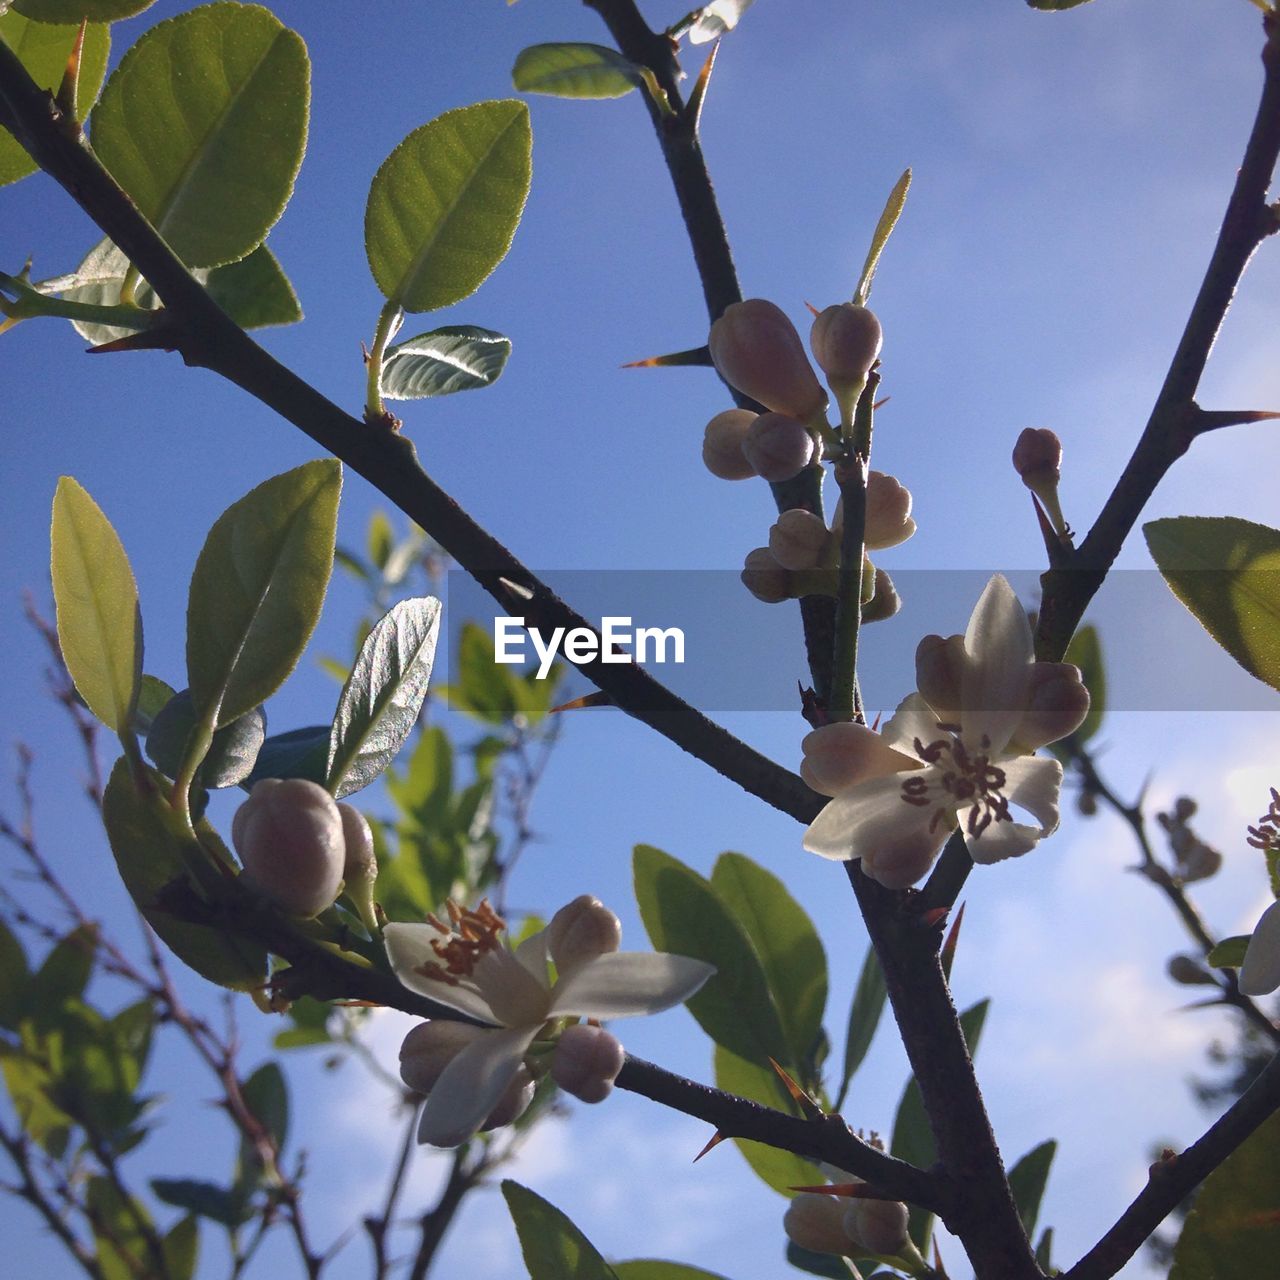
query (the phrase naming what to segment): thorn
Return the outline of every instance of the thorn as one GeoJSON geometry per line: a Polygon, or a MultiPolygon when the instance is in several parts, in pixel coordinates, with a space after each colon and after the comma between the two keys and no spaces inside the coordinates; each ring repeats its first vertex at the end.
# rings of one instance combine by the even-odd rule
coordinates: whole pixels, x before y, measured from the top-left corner
{"type": "Polygon", "coordinates": [[[919,919],[920,925],[925,928],[931,928],[939,926],[946,920],[950,909],[946,907],[937,907],[922,913],[919,919]]]}
{"type": "Polygon", "coordinates": [[[941,952],[941,962],[944,974],[949,980],[952,966],[956,952],[960,932],[964,916],[965,904],[961,903],[951,927],[941,952]]]}
{"type": "Polygon", "coordinates": [[[700,119],[709,82],[721,42],[717,38],[713,43],[688,99],[685,110],[687,117],[691,123],[693,134],[696,138],[700,125],[700,119]]]}
{"type": "Polygon", "coordinates": [[[78,136],[80,132],[78,102],[78,90],[83,47],[88,21],[87,17],[82,20],[67,61],[61,83],[55,95],[55,102],[64,115],[67,126],[78,136]]]}
{"type": "Polygon", "coordinates": [[[933,1239],[934,1268],[944,1280],[947,1280],[948,1274],[943,1263],[938,1244],[936,1234],[933,1239]]]}
{"type": "Polygon", "coordinates": [[[361,340],[360,344],[362,355],[362,361],[365,366],[369,365],[372,359],[372,356],[365,342],[361,340]]]}
{"type": "Polygon", "coordinates": [[[589,694],[576,698],[552,708],[548,714],[600,706],[610,706],[615,705],[611,696],[603,691],[595,691],[589,694]]]}
{"type": "Polygon", "coordinates": [[[534,599],[534,593],[531,589],[508,578],[499,577],[499,583],[507,593],[516,598],[526,602],[534,599]]]}
{"type": "Polygon", "coordinates": [[[824,1194],[839,1198],[870,1199],[886,1199],[890,1198],[886,1193],[878,1189],[872,1184],[864,1182],[856,1183],[833,1183],[810,1186],[792,1186],[787,1189],[799,1193],[824,1194]]]}
{"type": "Polygon", "coordinates": [[[816,318],[820,313],[818,308],[806,300],[804,304],[810,313],[816,318]]]}
{"type": "Polygon", "coordinates": [[[1212,411],[1200,409],[1195,415],[1193,423],[1193,434],[1199,434],[1225,427],[1249,424],[1272,420],[1280,419],[1280,412],[1253,410],[1220,410],[1212,411]]]}
{"type": "Polygon", "coordinates": [[[791,1076],[775,1059],[770,1056],[768,1060],[789,1094],[804,1114],[805,1118],[810,1120],[823,1118],[824,1114],[821,1108],[817,1103],[791,1076]]]}
{"type": "Polygon", "coordinates": [[[178,348],[180,340],[178,328],[171,324],[161,323],[110,341],[87,348],[88,354],[108,354],[130,351],[157,350],[173,351],[178,348]]]}
{"type": "Polygon", "coordinates": [[[694,1163],[698,1162],[714,1148],[727,1139],[728,1135],[719,1130],[717,1130],[703,1148],[693,1160],[694,1163]]]}
{"type": "Polygon", "coordinates": [[[686,366],[714,367],[708,346],[704,346],[684,351],[652,357],[636,361],[624,363],[620,368],[640,368],[686,366]]]}
{"type": "Polygon", "coordinates": [[[877,401],[873,402],[872,408],[877,411],[891,400],[892,396],[886,396],[877,401]]]}

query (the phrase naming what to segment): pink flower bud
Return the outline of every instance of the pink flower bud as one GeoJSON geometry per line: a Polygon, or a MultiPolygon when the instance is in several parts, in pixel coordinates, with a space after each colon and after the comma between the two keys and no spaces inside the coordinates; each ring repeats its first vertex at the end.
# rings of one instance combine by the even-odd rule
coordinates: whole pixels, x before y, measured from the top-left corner
{"type": "Polygon", "coordinates": [[[562,976],[572,968],[598,956],[619,950],[621,935],[621,925],[616,915],[593,896],[585,893],[558,910],[547,927],[546,936],[550,956],[562,976]]]}
{"type": "Polygon", "coordinates": [[[919,642],[916,653],[917,688],[941,722],[955,724],[959,722],[962,699],[961,693],[963,676],[968,660],[965,654],[963,636],[955,635],[946,638],[936,635],[927,635],[919,642]]]}
{"type": "Polygon", "coordinates": [[[814,449],[812,437],[800,421],[779,413],[767,413],[758,416],[750,425],[741,446],[745,459],[759,476],[772,483],[782,482],[794,478],[811,462],[814,449]]]}
{"type": "Polygon", "coordinates": [[[845,1204],[834,1197],[813,1193],[800,1193],[792,1199],[784,1216],[784,1230],[789,1239],[799,1247],[815,1252],[849,1256],[855,1244],[844,1229],[845,1204]]]}
{"type": "Polygon", "coordinates": [[[1269,904],[1253,931],[1238,978],[1239,991],[1248,996],[1262,996],[1280,987],[1280,901],[1269,904]]]}
{"type": "Polygon", "coordinates": [[[845,1231],[857,1239],[873,1254],[891,1256],[899,1254],[908,1244],[908,1209],[904,1202],[858,1199],[845,1211],[845,1231]]]}
{"type": "Polygon", "coordinates": [[[343,820],[336,804],[325,788],[304,779],[266,779],[259,782],[233,818],[232,839],[244,866],[245,880],[284,911],[296,915],[313,917],[335,902],[342,879],[344,859],[343,820]]]}
{"type": "Polygon", "coordinates": [[[879,735],[866,726],[850,722],[838,722],[820,727],[807,734],[801,744],[803,755],[800,771],[802,778],[811,789],[823,795],[834,797],[884,770],[886,747],[879,735]]]}
{"type": "Polygon", "coordinates": [[[861,612],[861,621],[866,624],[891,618],[901,609],[902,601],[889,575],[882,569],[876,568],[874,578],[874,593],[870,601],[863,606],[861,612]]]}
{"type": "Polygon", "coordinates": [[[1066,737],[1082,724],[1090,706],[1090,695],[1082,682],[1080,670],[1070,664],[1037,661],[1032,666],[1027,707],[1013,736],[1017,745],[1029,751],[1066,737]]]}
{"type": "Polygon", "coordinates": [[[513,1123],[527,1110],[533,1099],[535,1091],[535,1083],[527,1068],[521,1065],[497,1104],[481,1126],[481,1130],[485,1132],[513,1123]]]}
{"type": "Polygon", "coordinates": [[[834,387],[839,383],[861,383],[878,358],[882,343],[882,329],[877,317],[867,307],[852,303],[843,303],[826,307],[814,320],[810,336],[810,346],[815,360],[834,387]]]}
{"type": "Polygon", "coordinates": [[[348,888],[360,881],[372,882],[377,877],[377,865],[372,834],[369,824],[362,813],[351,805],[339,802],[337,806],[342,822],[345,851],[343,878],[348,888]]]}
{"type": "Polygon", "coordinates": [[[755,598],[767,603],[777,603],[791,598],[791,572],[780,565],[766,546],[753,550],[747,555],[741,577],[743,583],[755,598]]]}
{"type": "Polygon", "coordinates": [[[1012,456],[1013,466],[1028,488],[1037,491],[1037,486],[1048,482],[1056,485],[1060,478],[1060,468],[1062,457],[1062,448],[1060,440],[1052,430],[1045,428],[1027,428],[1022,431],[1015,445],[1012,456]]]}
{"type": "Polygon", "coordinates": [[[894,477],[872,469],[868,474],[866,515],[864,543],[868,550],[877,550],[896,546],[910,538],[916,530],[915,520],[911,519],[912,499],[910,492],[894,477]]]}
{"type": "Polygon", "coordinates": [[[748,429],[758,415],[745,410],[733,409],[719,413],[706,425],[702,453],[704,464],[713,475],[728,480],[738,480],[753,477],[756,472],[743,453],[742,448],[748,429]]]}
{"type": "Polygon", "coordinates": [[[610,1032],[601,1027],[583,1024],[568,1027],[561,1036],[552,1057],[551,1074],[556,1084],[567,1092],[587,1103],[600,1103],[611,1093],[614,1081],[621,1070],[625,1059],[624,1047],[610,1032]]]}
{"type": "Polygon", "coordinates": [[[730,385],[774,412],[785,413],[806,422],[824,411],[827,399],[810,365],[795,327],[780,308],[767,300],[751,299],[730,305],[711,327],[709,342],[711,356],[717,370],[730,385]]]}
{"type": "Polygon", "coordinates": [[[400,1048],[400,1075],[406,1086],[418,1093],[428,1094],[454,1057],[480,1036],[488,1033],[486,1028],[443,1019],[422,1022],[408,1033],[400,1048]]]}
{"type": "Polygon", "coordinates": [[[830,541],[830,532],[820,517],[802,507],[783,512],[770,530],[769,549],[777,562],[788,570],[805,570],[819,567],[830,541]]]}

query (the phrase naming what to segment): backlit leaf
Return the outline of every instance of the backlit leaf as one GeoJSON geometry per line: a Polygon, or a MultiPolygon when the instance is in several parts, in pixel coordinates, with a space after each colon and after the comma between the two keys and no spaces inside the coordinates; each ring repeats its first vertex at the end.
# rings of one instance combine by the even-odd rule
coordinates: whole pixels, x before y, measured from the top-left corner
{"type": "Polygon", "coordinates": [[[1010,1188],[1028,1239],[1034,1237],[1043,1195],[1057,1147],[1056,1141],[1050,1140],[1037,1146],[1015,1164],[1008,1174],[1010,1188]]]}
{"type": "Polygon", "coordinates": [[[530,1190],[511,1180],[503,1180],[501,1188],[516,1227],[526,1267],[532,1280],[617,1280],[616,1274],[590,1242],[565,1214],[530,1190]]]}
{"type": "Polygon", "coordinates": [[[909,167],[902,174],[891,191],[877,224],[854,297],[855,303],[866,304],[883,250],[902,212],[912,178],[911,171],[909,167]]]}
{"type": "Polygon", "coordinates": [[[12,10],[40,23],[78,24],[84,18],[95,23],[108,23],[134,16],[153,5],[156,0],[13,0],[12,10]]]}
{"type": "Polygon", "coordinates": [[[472,326],[453,326],[440,328],[393,346],[386,353],[381,382],[382,393],[386,398],[400,400],[435,397],[489,386],[501,375],[511,351],[511,341],[497,332],[472,326]]]}
{"type": "Polygon", "coordinates": [[[682,1263],[653,1259],[637,1259],[611,1264],[618,1280],[725,1280],[722,1275],[682,1263]]]}
{"type": "Polygon", "coordinates": [[[587,43],[544,43],[526,48],[518,55],[512,71],[513,86],[520,91],[567,98],[604,99],[621,97],[642,84],[642,79],[635,65],[616,51],[603,46],[587,43]]]}
{"type": "Polygon", "coordinates": [[[851,1079],[864,1059],[876,1032],[885,1003],[887,989],[882,969],[874,948],[868,947],[851,1006],[847,1031],[843,1073],[840,1094],[842,1098],[851,1079]]]}

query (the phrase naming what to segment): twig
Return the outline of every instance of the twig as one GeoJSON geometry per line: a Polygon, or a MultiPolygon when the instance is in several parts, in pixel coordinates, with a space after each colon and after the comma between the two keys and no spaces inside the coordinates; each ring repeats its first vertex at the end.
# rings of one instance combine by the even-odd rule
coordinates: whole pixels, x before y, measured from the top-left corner
{"type": "Polygon", "coordinates": [[[388,1274],[389,1260],[387,1249],[387,1235],[393,1220],[396,1206],[401,1193],[414,1148],[420,1108],[415,1103],[407,1107],[408,1118],[398,1157],[391,1176],[380,1214],[365,1217],[363,1225],[372,1243],[374,1258],[373,1280],[384,1280],[388,1274]]]}
{"type": "Polygon", "coordinates": [[[453,1153],[449,1176],[436,1205],[419,1219],[420,1239],[418,1248],[407,1276],[407,1280],[423,1280],[433,1261],[437,1250],[462,1201],[479,1180],[480,1170],[468,1164],[465,1149],[458,1149],[453,1153]]]}

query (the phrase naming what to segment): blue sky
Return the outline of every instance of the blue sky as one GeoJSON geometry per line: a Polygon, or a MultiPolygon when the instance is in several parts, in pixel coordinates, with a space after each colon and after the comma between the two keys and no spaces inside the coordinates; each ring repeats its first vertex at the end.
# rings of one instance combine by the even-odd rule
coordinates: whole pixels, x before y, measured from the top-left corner
{"type": "MultiPolygon", "coordinates": [[[[746,294],[773,298],[793,316],[850,295],[885,194],[907,164],[916,180],[871,299],[885,326],[885,408],[877,419],[875,462],[913,490],[918,535],[883,558],[889,570],[1038,569],[1043,550],[1008,453],[1022,426],[1052,426],[1065,441],[1063,496],[1070,522],[1086,529],[1139,433],[1206,261],[1258,96],[1259,13],[1244,0],[1171,7],[1153,0],[1099,0],[1069,14],[1034,14],[1018,0],[956,6],[878,1],[760,0],[722,48],[704,118],[704,143],[746,294]]],[[[507,332],[515,349],[504,378],[489,391],[405,407],[405,425],[431,474],[536,570],[735,569],[773,520],[764,486],[715,481],[698,461],[702,425],[729,402],[705,370],[621,370],[624,361],[704,342],[707,322],[676,209],[642,106],[635,97],[597,104],[533,99],[534,187],[510,257],[476,295],[420,324],[473,323],[507,332]]],[[[1047,1136],[1064,1138],[1041,1220],[1055,1224],[1063,1265],[1087,1247],[1141,1184],[1151,1143],[1192,1138],[1204,1125],[1183,1084],[1224,1019],[1177,1012],[1184,996],[1162,974],[1181,938],[1164,904],[1125,868],[1133,858],[1120,824],[1068,814],[1062,832],[1028,858],[974,874],[956,979],[958,1001],[994,1000],[978,1065],[1005,1156],[1011,1161],[1047,1136]]],[[[50,321],[0,336],[5,494],[0,593],[8,639],[0,725],[35,748],[40,830],[47,849],[107,918],[125,919],[103,839],[73,796],[79,763],[58,714],[39,690],[43,655],[19,616],[22,589],[46,594],[48,509],[58,474],[74,473],[112,518],[132,557],[142,593],[150,670],[181,685],[186,580],[210,522],[248,487],[315,455],[311,442],[234,389],[165,355],[86,357],[70,328],[50,321]]],[[[369,340],[380,304],[360,241],[368,179],[409,130],[452,106],[510,94],[509,68],[521,47],[544,40],[605,38],[582,5],[544,0],[387,0],[356,7],[282,0],[274,10],[306,38],[314,66],[310,145],[294,199],[270,241],[300,293],[307,321],[263,336],[268,348],[349,409],[361,405],[360,340],[369,340]]],[[[629,946],[644,942],[630,895],[630,846],[653,842],[707,873],[719,850],[742,849],[781,875],[820,924],[834,976],[828,1026],[838,1036],[865,943],[840,871],[800,851],[798,830],[620,714],[575,715],[535,811],[543,842],[521,867],[512,900],[549,908],[589,890],[621,913],[629,946]]],[[[669,1255],[744,1280],[777,1275],[782,1206],[728,1149],[691,1168],[704,1127],[633,1097],[548,1125],[511,1173],[566,1209],[608,1256],[669,1255]]],[[[1227,855],[1227,870],[1202,893],[1207,916],[1224,935],[1252,924],[1266,888],[1242,827],[1264,809],[1276,731],[1266,690],[1254,710],[1176,715],[1130,709],[1108,720],[1106,765],[1127,792],[1153,773],[1153,802],[1189,791],[1202,801],[1201,832],[1227,855]]],[[[378,1090],[351,1064],[333,1076],[299,1057],[294,1128],[310,1151],[317,1223],[341,1222],[382,1184],[395,1139],[378,1090]]],[[[1210,435],[1173,471],[1147,514],[1234,514],[1274,524],[1277,443],[1264,425],[1210,435]]],[[[1207,407],[1280,407],[1275,341],[1280,255],[1263,247],[1216,349],[1200,398],[1207,407]]],[[[13,271],[33,252],[37,276],[70,270],[98,237],[58,189],[39,176],[1,192],[0,268],[13,271]]],[[[159,1060],[152,1085],[173,1098],[146,1158],[155,1173],[219,1175],[231,1157],[190,1064],[175,1054],[159,1060]]],[[[446,1249],[441,1275],[475,1260],[481,1274],[516,1274],[516,1242],[499,1197],[489,1192],[468,1205],[446,1249]]],[[[710,1077],[709,1047],[676,1011],[626,1028],[627,1047],[701,1079],[710,1077]]],[[[845,1116],[856,1126],[889,1130],[906,1069],[887,1034],[861,1075],[845,1116]]],[[[333,704],[333,684],[307,659],[270,709],[274,729],[313,722],[333,704]]],[[[793,766],[804,726],[792,713],[730,714],[731,729],[793,766]]],[[[25,1208],[3,1199],[0,1217],[23,1272],[64,1267],[25,1208]]],[[[337,579],[314,651],[343,651],[355,594],[337,579]]],[[[358,543],[377,497],[357,478],[346,485],[340,538],[358,543]]],[[[908,690],[891,661],[865,683],[869,705],[889,712],[908,690]]],[[[780,640],[762,679],[793,681],[803,671],[798,629],[780,640]]],[[[911,599],[924,630],[961,631],[969,607],[911,599]]],[[[188,7],[165,0],[117,30],[114,59],[149,22],[188,7]]],[[[241,1016],[251,1064],[274,1029],[246,1006],[241,1016]]],[[[358,1278],[367,1264],[357,1240],[331,1272],[358,1278]]],[[[389,1062],[402,1030],[388,1016],[374,1037],[389,1062]]],[[[422,1159],[413,1186],[425,1198],[440,1166],[422,1159]]],[[[1141,538],[1131,539],[1121,563],[1149,568],[1141,538]]],[[[901,619],[896,641],[909,656],[919,635],[901,619]]],[[[1123,612],[1103,644],[1125,648],[1123,612]]],[[[644,6],[655,24],[680,10],[644,6]]]]}

